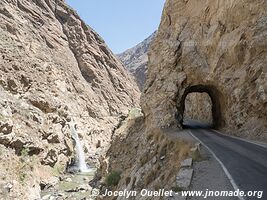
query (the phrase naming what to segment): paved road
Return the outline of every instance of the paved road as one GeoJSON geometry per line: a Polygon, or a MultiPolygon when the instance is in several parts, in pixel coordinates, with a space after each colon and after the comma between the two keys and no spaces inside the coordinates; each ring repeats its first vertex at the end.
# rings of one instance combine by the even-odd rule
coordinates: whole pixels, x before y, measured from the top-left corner
{"type": "MultiPolygon", "coordinates": [[[[261,199],[267,200],[267,148],[241,140],[220,134],[210,129],[199,129],[199,125],[198,128],[191,129],[192,134],[196,137],[212,151],[216,156],[223,164],[233,179],[235,184],[240,190],[247,191],[263,191],[263,196],[261,199]]],[[[243,199],[247,199],[251,200],[260,198],[254,197],[246,197],[243,199]]]]}

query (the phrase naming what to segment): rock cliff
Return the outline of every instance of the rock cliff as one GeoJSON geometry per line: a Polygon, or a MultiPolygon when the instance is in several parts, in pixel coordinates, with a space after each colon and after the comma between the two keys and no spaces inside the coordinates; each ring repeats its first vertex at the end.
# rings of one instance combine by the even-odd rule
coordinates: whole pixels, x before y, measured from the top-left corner
{"type": "Polygon", "coordinates": [[[212,125],[213,121],[212,116],[212,102],[208,94],[204,93],[192,93],[188,94],[185,100],[185,108],[183,118],[185,121],[188,120],[195,120],[199,121],[203,123],[212,125]]]}
{"type": "Polygon", "coordinates": [[[154,38],[155,38],[156,34],[156,32],[152,34],[146,39],[145,40],[134,47],[130,49],[129,49],[122,53],[117,55],[124,65],[134,76],[140,89],[142,90],[144,86],[146,77],[147,69],[148,58],[147,54],[151,43],[154,38]]]}
{"type": "Polygon", "coordinates": [[[73,142],[68,123],[71,118],[76,123],[76,128],[85,150],[87,161],[92,165],[96,165],[98,157],[104,154],[111,139],[111,136],[123,117],[127,115],[130,108],[139,105],[139,90],[132,78],[109,49],[99,35],[83,22],[76,13],[61,0],[30,0],[26,1],[20,0],[1,0],[0,5],[0,160],[1,164],[0,169],[0,199],[39,199],[40,182],[48,183],[50,178],[63,171],[67,163],[73,155],[73,142]]]}
{"type": "MultiPolygon", "coordinates": [[[[115,190],[134,190],[139,191],[145,187],[156,192],[159,188],[181,190],[175,186],[176,175],[184,158],[190,156],[195,160],[202,159],[198,151],[199,145],[193,148],[190,142],[181,141],[189,134],[186,130],[179,132],[184,117],[193,118],[197,115],[198,119],[212,120],[216,128],[223,128],[226,133],[259,140],[267,140],[267,58],[266,54],[267,40],[267,19],[266,12],[267,2],[263,0],[258,1],[244,0],[240,1],[228,0],[167,0],[164,9],[160,26],[156,36],[151,45],[148,55],[148,71],[147,78],[141,98],[141,106],[145,115],[124,122],[120,128],[115,131],[113,141],[105,159],[103,159],[98,178],[102,191],[107,188],[115,190]],[[101,185],[106,177],[114,177],[114,173],[119,180],[114,185],[105,183],[101,185]]],[[[165,199],[160,197],[143,197],[137,196],[132,199],[165,199]]],[[[106,197],[103,199],[123,199],[123,197],[106,197]]]]}
{"type": "Polygon", "coordinates": [[[152,43],[149,55],[148,77],[141,100],[148,126],[161,126],[178,125],[182,121],[186,97],[189,93],[200,92],[205,92],[209,94],[213,103],[212,108],[213,119],[217,128],[224,128],[226,132],[244,137],[267,141],[267,57],[267,14],[266,10],[267,4],[265,0],[256,1],[246,0],[239,1],[205,0],[197,1],[167,0],[165,6],[160,26],[156,38],[152,43]]]}

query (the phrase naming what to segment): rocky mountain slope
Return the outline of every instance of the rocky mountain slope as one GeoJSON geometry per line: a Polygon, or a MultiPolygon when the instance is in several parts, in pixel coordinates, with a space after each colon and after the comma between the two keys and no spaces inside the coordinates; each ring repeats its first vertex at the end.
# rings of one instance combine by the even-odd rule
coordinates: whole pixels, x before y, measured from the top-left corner
{"type": "Polygon", "coordinates": [[[142,90],[144,86],[147,70],[148,57],[147,55],[150,45],[152,41],[155,37],[156,36],[156,32],[155,32],[146,39],[145,40],[134,47],[129,49],[122,53],[117,55],[124,65],[134,76],[140,89],[142,90]]]}
{"type": "Polygon", "coordinates": [[[109,49],[99,35],[84,23],[75,12],[61,0],[41,0],[37,1],[31,0],[26,1],[18,0],[1,0],[0,5],[0,163],[0,199],[38,199],[40,194],[40,183],[47,184],[59,174],[74,155],[72,137],[68,123],[72,118],[76,126],[77,131],[84,147],[87,160],[92,166],[97,164],[97,159],[104,154],[111,140],[111,136],[123,117],[128,114],[129,109],[138,105],[139,97],[139,90],[132,78],[109,49]]]}
{"type": "MultiPolygon", "coordinates": [[[[180,166],[180,161],[190,153],[188,143],[174,140],[175,135],[183,137],[189,133],[179,132],[184,116],[192,117],[194,112],[204,119],[210,119],[210,115],[207,115],[207,109],[212,111],[212,119],[216,127],[223,129],[225,133],[237,135],[241,137],[267,141],[267,52],[267,42],[266,38],[267,32],[267,2],[263,0],[257,1],[245,0],[241,1],[205,0],[201,1],[197,0],[186,1],[182,0],[166,0],[160,26],[156,36],[151,45],[148,55],[148,75],[141,98],[141,104],[144,114],[144,118],[140,117],[129,123],[129,127],[124,131],[116,131],[114,140],[107,154],[107,158],[102,161],[102,178],[115,171],[121,171],[120,180],[112,189],[117,190],[135,190],[140,191],[143,187],[153,191],[163,188],[173,189],[173,182],[180,166]],[[188,108],[185,102],[188,96],[190,98],[189,102],[194,105],[188,113],[184,113],[188,108]],[[174,131],[174,137],[169,138],[168,130],[174,131]],[[201,93],[206,95],[195,95],[201,93]],[[173,128],[178,126],[178,130],[173,128]]],[[[165,199],[162,197],[143,197],[137,196],[132,199],[165,199]]],[[[105,199],[115,199],[110,197],[105,199]]]]}
{"type": "Polygon", "coordinates": [[[267,55],[266,51],[267,47],[267,13],[266,9],[267,4],[266,0],[254,1],[247,0],[239,1],[213,1],[209,0],[197,1],[168,0],[165,5],[161,22],[156,38],[152,43],[149,58],[148,77],[141,100],[141,104],[145,114],[147,122],[150,126],[166,126],[170,124],[177,125],[181,122],[184,111],[184,102],[187,94],[197,92],[205,92],[211,95],[213,118],[218,128],[224,128],[226,132],[249,138],[267,141],[267,55]]]}

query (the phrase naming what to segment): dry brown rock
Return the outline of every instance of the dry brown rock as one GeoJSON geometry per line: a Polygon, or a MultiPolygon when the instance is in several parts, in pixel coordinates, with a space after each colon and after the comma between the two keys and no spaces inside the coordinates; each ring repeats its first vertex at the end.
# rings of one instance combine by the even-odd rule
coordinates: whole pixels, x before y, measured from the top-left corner
{"type": "Polygon", "coordinates": [[[206,93],[191,93],[189,94],[188,94],[185,100],[185,109],[183,119],[186,120],[197,120],[203,123],[210,124],[211,126],[213,122],[212,115],[212,102],[208,94],[206,93]]]}
{"type": "Polygon", "coordinates": [[[129,49],[124,52],[117,55],[118,57],[124,65],[129,72],[134,75],[136,81],[141,91],[143,88],[145,83],[147,70],[148,58],[147,54],[151,43],[156,35],[156,31],[143,41],[135,46],[129,49]]]}
{"type": "MultiPolygon", "coordinates": [[[[212,110],[212,116],[216,126],[226,129],[241,136],[267,140],[266,129],[267,122],[266,91],[266,67],[267,62],[266,49],[267,22],[266,13],[266,1],[253,1],[193,0],[189,1],[179,0],[167,0],[165,6],[160,27],[149,54],[148,78],[144,90],[141,103],[145,116],[123,122],[121,127],[115,131],[112,144],[105,158],[101,159],[102,164],[98,174],[98,182],[100,186],[110,172],[121,171],[120,181],[112,190],[140,190],[144,188],[155,190],[159,188],[178,188],[173,183],[176,179],[175,175],[184,159],[193,152],[194,148],[186,142],[182,141],[177,133],[179,129],[162,129],[154,127],[167,127],[172,124],[180,126],[184,116],[192,117],[196,114],[203,119],[211,120],[207,110],[212,110]],[[185,109],[189,109],[187,115],[184,114],[185,109]],[[213,103],[211,107],[209,101],[213,103]]],[[[137,196],[132,199],[150,199],[150,197],[143,197],[137,196]]],[[[114,197],[104,197],[104,199],[114,199],[114,197]]],[[[105,184],[102,188],[102,192],[106,189],[105,184]]],[[[195,150],[200,147],[197,143],[195,150]]],[[[188,171],[191,176],[192,171],[188,171]]]]}
{"type": "Polygon", "coordinates": [[[9,122],[3,122],[5,123],[1,122],[0,123],[0,133],[2,133],[6,135],[11,133],[13,128],[13,124],[7,123],[9,122]]]}
{"type": "Polygon", "coordinates": [[[26,0],[0,0],[0,7],[0,146],[3,152],[0,156],[6,162],[5,166],[0,165],[0,171],[7,171],[5,175],[5,183],[14,180],[25,179],[33,189],[25,189],[22,183],[15,185],[5,199],[13,198],[26,199],[38,199],[40,177],[48,178],[55,167],[66,164],[73,152],[73,146],[70,131],[66,123],[68,119],[73,118],[78,133],[81,137],[81,142],[86,150],[86,158],[89,163],[96,164],[99,157],[104,154],[111,140],[112,133],[119,123],[122,116],[126,116],[130,108],[139,105],[139,90],[132,78],[109,49],[99,35],[84,23],[77,14],[61,0],[26,0]],[[35,155],[38,169],[31,172],[31,167],[25,168],[21,171],[15,169],[20,167],[19,160],[22,152],[27,152],[32,160],[35,155]],[[11,159],[5,159],[4,155],[9,155],[11,159]],[[6,165],[13,166],[6,169],[6,165]],[[97,145],[100,140],[101,146],[97,145]]]}
{"type": "MultiPolygon", "coordinates": [[[[113,191],[123,190],[125,189],[129,191],[137,191],[137,196],[131,198],[136,200],[143,199],[151,199],[151,197],[145,196],[141,197],[140,192],[143,188],[148,188],[156,192],[159,188],[163,188],[169,190],[173,189],[175,185],[176,175],[179,172],[180,164],[188,155],[192,144],[176,138],[170,137],[165,130],[157,129],[147,129],[142,116],[134,118],[127,118],[122,124],[120,128],[116,130],[109,150],[107,153],[106,158],[101,160],[101,164],[102,164],[97,176],[98,181],[96,181],[100,186],[104,181],[104,185],[101,189],[101,194],[105,192],[106,184],[105,179],[113,172],[121,172],[119,184],[112,188],[113,191]]],[[[114,197],[107,197],[107,196],[102,199],[114,199],[114,197]]],[[[123,197],[116,197],[117,200],[123,199],[123,197]]],[[[163,199],[159,197],[153,197],[153,199],[163,199]]]]}
{"type": "Polygon", "coordinates": [[[48,165],[52,167],[55,165],[58,160],[58,155],[57,157],[58,153],[53,149],[50,149],[45,157],[41,162],[43,165],[48,165]]]}
{"type": "Polygon", "coordinates": [[[167,0],[158,33],[151,47],[149,58],[148,77],[142,98],[142,106],[147,119],[147,123],[151,126],[166,126],[170,123],[179,125],[182,120],[184,109],[184,101],[187,94],[193,92],[206,92],[210,94],[214,108],[213,117],[217,127],[225,128],[227,132],[250,138],[267,140],[267,66],[267,58],[266,54],[267,44],[267,15],[266,11],[267,1],[261,0],[256,2],[249,0],[237,1],[209,0],[197,1],[167,0]]]}

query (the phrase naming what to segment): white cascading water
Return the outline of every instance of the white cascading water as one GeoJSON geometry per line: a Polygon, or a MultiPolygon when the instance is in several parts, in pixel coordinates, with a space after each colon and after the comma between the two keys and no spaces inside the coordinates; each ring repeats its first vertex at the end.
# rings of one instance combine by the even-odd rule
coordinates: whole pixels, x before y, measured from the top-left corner
{"type": "Polygon", "coordinates": [[[76,156],[78,167],[80,172],[89,172],[90,170],[87,165],[85,161],[85,157],[83,149],[78,135],[75,128],[73,120],[71,120],[71,123],[70,121],[69,125],[73,139],[75,140],[76,156]]]}

